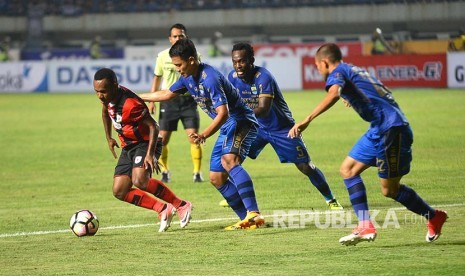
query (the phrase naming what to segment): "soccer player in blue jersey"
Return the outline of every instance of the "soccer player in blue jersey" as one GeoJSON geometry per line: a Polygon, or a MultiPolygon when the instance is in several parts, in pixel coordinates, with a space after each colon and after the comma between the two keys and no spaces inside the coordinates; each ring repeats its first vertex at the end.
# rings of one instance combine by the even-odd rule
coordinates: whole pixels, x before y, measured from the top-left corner
{"type": "Polygon", "coordinates": [[[336,200],[323,174],[312,162],[301,135],[295,139],[288,138],[288,132],[295,123],[291,112],[273,75],[266,69],[262,67],[253,65],[255,60],[253,47],[247,43],[238,43],[233,46],[232,53],[232,61],[234,69],[228,74],[228,79],[238,90],[245,103],[253,110],[259,123],[259,132],[257,137],[252,144],[248,156],[255,160],[267,144],[271,144],[273,148],[278,156],[281,163],[294,163],[299,170],[308,177],[311,183],[315,186],[325,199],[327,204],[331,210],[342,210],[343,208],[336,200]]]}
{"type": "Polygon", "coordinates": [[[376,238],[377,232],[370,219],[365,186],[360,174],[371,166],[377,166],[383,195],[393,199],[404,205],[407,209],[428,219],[426,241],[433,242],[440,236],[442,227],[447,218],[447,212],[440,210],[435,210],[424,201],[412,188],[400,183],[402,176],[408,174],[412,157],[411,146],[413,142],[413,135],[407,119],[394,99],[391,92],[376,78],[363,69],[343,62],[340,48],[335,44],[329,43],[321,46],[317,51],[315,58],[315,63],[319,72],[325,78],[327,95],[303,121],[295,125],[289,132],[289,137],[298,137],[316,117],[328,110],[341,98],[359,114],[362,119],[370,123],[370,129],[359,139],[341,165],[340,172],[349,194],[350,201],[359,221],[358,225],[351,234],[341,238],[339,242],[344,245],[354,245],[363,241],[372,241],[376,238]]]}
{"type": "Polygon", "coordinates": [[[204,144],[206,140],[218,131],[220,132],[211,154],[210,169],[210,181],[216,187],[239,217],[240,221],[224,229],[233,230],[245,228],[251,229],[263,225],[265,221],[259,210],[252,180],[247,172],[241,165],[248,153],[252,141],[256,139],[258,130],[258,123],[253,112],[242,100],[238,92],[222,74],[211,66],[198,61],[196,47],[190,39],[184,39],[176,42],[170,49],[169,53],[173,64],[182,77],[167,90],[163,90],[156,93],[146,93],[138,95],[144,100],[157,102],[169,100],[188,91],[202,110],[206,112],[213,121],[209,126],[199,133],[194,133],[190,136],[199,144],[204,144]]]}

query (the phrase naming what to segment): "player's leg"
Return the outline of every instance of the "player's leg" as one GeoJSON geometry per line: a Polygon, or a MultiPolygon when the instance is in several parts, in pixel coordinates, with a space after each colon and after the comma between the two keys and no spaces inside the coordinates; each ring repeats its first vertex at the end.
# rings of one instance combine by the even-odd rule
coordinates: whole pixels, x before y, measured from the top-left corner
{"type": "Polygon", "coordinates": [[[185,201],[180,198],[160,180],[154,179],[151,178],[151,170],[147,170],[143,167],[148,145],[145,143],[137,146],[132,152],[133,167],[132,172],[132,183],[138,188],[149,193],[157,198],[164,200],[166,203],[159,213],[159,217],[161,222],[160,232],[165,231],[170,225],[172,219],[177,209],[180,219],[182,228],[185,227],[191,218],[192,205],[189,201],[185,201]]]}
{"type": "Polygon", "coordinates": [[[190,138],[190,134],[194,133],[198,133],[198,129],[193,128],[189,128],[185,130],[190,144],[190,150],[193,167],[193,182],[203,182],[204,180],[201,171],[201,165],[203,154],[203,146],[195,143],[193,138],[190,138]]]}
{"type": "Polygon", "coordinates": [[[203,182],[204,180],[201,173],[201,165],[203,153],[203,149],[201,145],[196,144],[193,139],[188,136],[193,133],[197,133],[200,126],[200,117],[197,108],[197,103],[189,98],[192,103],[186,102],[184,107],[181,113],[181,120],[185,130],[190,143],[190,149],[193,166],[193,182],[203,182]]]}
{"type": "Polygon", "coordinates": [[[228,204],[241,220],[245,218],[247,214],[247,210],[244,205],[241,197],[238,192],[237,188],[234,184],[224,168],[221,163],[222,151],[222,146],[226,137],[226,135],[220,133],[216,141],[212,151],[210,162],[210,181],[215,188],[220,192],[228,204]]]}
{"type": "Polygon", "coordinates": [[[163,145],[162,153],[159,160],[159,164],[161,165],[161,172],[162,176],[161,180],[166,183],[170,182],[171,181],[171,177],[170,173],[168,160],[169,152],[169,146],[168,146],[171,136],[172,132],[170,131],[164,130],[160,130],[159,135],[162,137],[163,145]]]}
{"type": "MultiPolygon", "coordinates": [[[[260,130],[259,133],[257,136],[257,137],[252,143],[249,150],[248,157],[250,157],[252,159],[256,159],[265,146],[268,144],[268,141],[262,137],[260,130]]],[[[228,200],[223,200],[218,204],[222,207],[230,207],[227,201],[228,200]]]]}
{"type": "Polygon", "coordinates": [[[447,212],[440,210],[435,210],[424,201],[413,189],[406,185],[400,183],[402,176],[408,174],[412,157],[411,146],[413,142],[413,136],[410,128],[406,126],[404,127],[396,127],[389,130],[384,136],[381,144],[380,155],[378,158],[378,171],[381,181],[381,189],[384,196],[392,198],[402,204],[409,210],[428,219],[428,232],[426,236],[426,241],[431,242],[435,240],[440,236],[442,227],[447,218],[447,212]]]}
{"type": "Polygon", "coordinates": [[[172,132],[177,131],[177,127],[179,119],[179,112],[172,106],[176,104],[175,102],[160,102],[159,122],[160,130],[159,134],[163,140],[163,145],[162,154],[159,160],[159,162],[162,168],[162,176],[161,180],[166,183],[170,182],[171,178],[169,164],[169,144],[172,132]]]}
{"type": "Polygon", "coordinates": [[[294,139],[289,138],[288,135],[289,129],[283,129],[282,131],[270,133],[268,139],[279,158],[281,163],[294,163],[298,170],[307,176],[312,185],[322,194],[328,206],[332,210],[342,210],[343,208],[337,201],[332,192],[321,170],[315,166],[311,159],[302,137],[294,139]]]}
{"type": "Polygon", "coordinates": [[[344,245],[355,245],[362,241],[373,241],[376,237],[376,230],[370,219],[369,210],[365,185],[360,175],[364,171],[368,168],[376,164],[376,146],[377,141],[371,138],[370,131],[369,131],[359,139],[341,165],[340,169],[340,173],[343,178],[345,186],[346,186],[353,209],[358,219],[358,225],[351,234],[343,237],[338,241],[344,245]]]}
{"type": "MultiPolygon", "coordinates": [[[[133,184],[132,179],[134,165],[135,150],[127,150],[125,147],[122,151],[115,169],[113,187],[113,195],[120,200],[130,203],[143,208],[155,210],[159,213],[165,208],[165,204],[157,200],[144,191],[137,189],[132,188],[133,184]]],[[[142,164],[143,166],[143,159],[142,164]]]]}
{"type": "Polygon", "coordinates": [[[222,144],[222,150],[221,163],[223,167],[228,173],[231,180],[236,187],[244,205],[247,210],[247,216],[242,220],[241,227],[249,227],[252,225],[259,226],[265,223],[263,216],[261,216],[256,199],[253,182],[249,174],[241,165],[248,153],[252,142],[257,138],[258,128],[256,125],[249,122],[236,122],[226,127],[226,142],[222,144]]]}

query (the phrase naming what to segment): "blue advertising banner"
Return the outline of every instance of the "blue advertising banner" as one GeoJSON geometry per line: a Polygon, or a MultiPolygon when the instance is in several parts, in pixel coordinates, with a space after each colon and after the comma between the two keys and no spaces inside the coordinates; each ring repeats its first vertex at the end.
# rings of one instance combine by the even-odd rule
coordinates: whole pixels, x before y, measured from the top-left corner
{"type": "Polygon", "coordinates": [[[48,84],[47,65],[41,62],[9,62],[7,63],[0,63],[0,92],[12,92],[16,93],[29,92],[45,92],[49,90],[48,84]]]}
{"type": "MultiPolygon", "coordinates": [[[[52,49],[50,50],[22,50],[20,56],[20,60],[90,60],[90,53],[88,49],[52,49]]],[[[102,48],[102,53],[105,58],[114,59],[124,59],[124,50],[121,48],[102,48]]]]}

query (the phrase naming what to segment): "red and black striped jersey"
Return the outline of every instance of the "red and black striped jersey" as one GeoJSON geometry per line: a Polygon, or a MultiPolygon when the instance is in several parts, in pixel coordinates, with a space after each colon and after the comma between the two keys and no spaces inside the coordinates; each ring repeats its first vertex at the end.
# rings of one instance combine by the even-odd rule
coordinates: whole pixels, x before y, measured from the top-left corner
{"type": "Polygon", "coordinates": [[[109,117],[110,117],[114,128],[118,134],[122,147],[123,147],[145,141],[149,142],[149,127],[141,122],[147,117],[145,116],[150,116],[148,108],[144,101],[133,92],[127,88],[120,85],[118,89],[119,91],[115,103],[110,103],[107,105],[109,117]]]}

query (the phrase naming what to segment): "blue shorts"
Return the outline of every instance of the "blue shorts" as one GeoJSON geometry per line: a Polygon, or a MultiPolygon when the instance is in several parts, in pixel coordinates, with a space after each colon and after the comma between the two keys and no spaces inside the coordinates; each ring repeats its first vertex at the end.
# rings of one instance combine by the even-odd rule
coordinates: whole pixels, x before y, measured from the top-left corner
{"type": "Polygon", "coordinates": [[[412,153],[411,146],[413,142],[413,135],[410,126],[399,126],[390,128],[387,132],[380,136],[376,134],[370,129],[364,134],[354,146],[349,153],[349,156],[358,161],[371,166],[378,166],[378,177],[385,179],[394,178],[408,174],[410,170],[410,164],[412,160],[412,153]]]}
{"type": "Polygon", "coordinates": [[[219,135],[212,150],[210,164],[210,171],[215,172],[226,172],[221,163],[221,157],[226,154],[232,153],[237,155],[241,158],[241,164],[245,159],[249,152],[250,147],[253,141],[256,139],[258,131],[258,126],[252,122],[248,121],[237,121],[231,120],[231,122],[221,128],[219,135]]]}
{"type": "Polygon", "coordinates": [[[278,156],[281,163],[293,163],[297,164],[302,163],[306,163],[310,162],[310,158],[302,137],[298,137],[293,139],[289,138],[288,135],[290,129],[285,129],[278,131],[271,132],[260,129],[256,140],[254,140],[250,148],[249,154],[248,156],[253,159],[256,159],[265,146],[269,143],[273,148],[278,156]]]}

